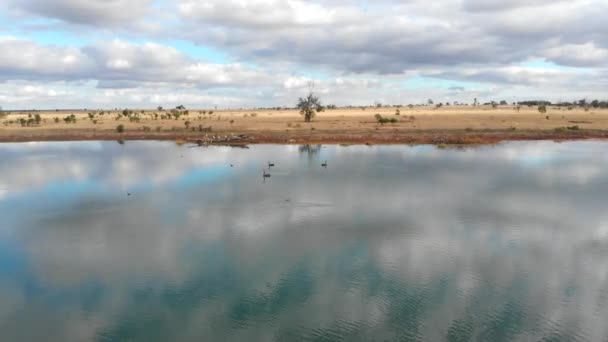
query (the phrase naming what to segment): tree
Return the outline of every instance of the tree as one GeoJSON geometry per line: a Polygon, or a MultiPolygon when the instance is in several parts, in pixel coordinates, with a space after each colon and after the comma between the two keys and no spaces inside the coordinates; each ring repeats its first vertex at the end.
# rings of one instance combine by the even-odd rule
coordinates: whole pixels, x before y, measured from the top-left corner
{"type": "Polygon", "coordinates": [[[304,122],[310,122],[317,112],[324,110],[319,99],[314,93],[314,84],[309,82],[309,90],[307,96],[304,98],[299,98],[298,103],[296,107],[300,110],[300,114],[304,116],[304,122]]]}

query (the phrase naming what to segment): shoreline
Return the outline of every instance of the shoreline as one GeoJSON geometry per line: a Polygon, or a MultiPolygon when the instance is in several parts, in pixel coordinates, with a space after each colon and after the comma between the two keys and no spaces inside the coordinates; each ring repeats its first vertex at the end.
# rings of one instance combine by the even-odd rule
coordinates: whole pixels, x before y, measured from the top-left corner
{"type": "Polygon", "coordinates": [[[331,131],[278,132],[270,131],[220,131],[211,133],[189,132],[126,132],[120,133],[109,131],[91,131],[75,129],[55,131],[51,130],[22,132],[0,132],[0,143],[60,141],[126,141],[141,140],[174,141],[184,143],[197,143],[201,145],[238,145],[261,144],[329,144],[391,145],[395,144],[466,145],[479,145],[494,144],[507,141],[528,141],[539,140],[562,141],[589,140],[608,140],[608,130],[565,130],[561,131],[533,130],[502,130],[498,129],[466,130],[389,130],[380,131],[367,130],[339,132],[331,131]]]}

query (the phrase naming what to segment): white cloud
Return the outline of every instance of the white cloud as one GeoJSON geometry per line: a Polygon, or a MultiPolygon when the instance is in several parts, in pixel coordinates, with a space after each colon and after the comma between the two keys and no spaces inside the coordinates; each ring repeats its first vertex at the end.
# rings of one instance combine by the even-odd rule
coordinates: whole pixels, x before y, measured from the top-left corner
{"type": "Polygon", "coordinates": [[[585,66],[608,65],[608,49],[599,47],[593,42],[588,42],[581,44],[568,44],[552,47],[545,51],[545,57],[559,64],[577,66],[585,66]]]}
{"type": "Polygon", "coordinates": [[[118,25],[128,23],[133,20],[138,20],[144,16],[152,3],[152,0],[89,0],[85,1],[79,0],[4,0],[11,9],[24,13],[61,20],[70,23],[89,25],[118,25]]]}
{"type": "MultiPolygon", "coordinates": [[[[159,2],[148,0],[80,1],[0,0],[7,5],[6,36],[0,38],[0,81],[11,82],[27,81],[40,85],[45,82],[88,82],[101,89],[130,89],[128,98],[144,104],[152,98],[204,97],[193,93],[196,87],[208,98],[241,98],[240,104],[271,106],[291,104],[287,97],[301,90],[310,79],[320,81],[318,89],[336,103],[355,104],[371,103],[382,98],[388,101],[416,102],[426,97],[458,97],[451,100],[470,100],[471,89],[494,96],[517,92],[523,97],[532,95],[536,97],[573,92],[572,96],[600,97],[607,83],[608,32],[608,23],[596,14],[608,11],[608,3],[597,0],[550,1],[546,0],[512,1],[447,0],[433,3],[421,0],[398,1],[388,0],[374,1],[226,0],[159,2]],[[443,82],[442,87],[403,87],[402,83],[411,77],[429,75],[443,82]],[[525,62],[542,58],[555,64],[542,68],[527,68],[525,62]],[[34,32],[58,38],[56,46],[35,35],[27,37],[34,32]],[[218,52],[219,57],[209,53],[208,49],[218,52]]],[[[0,92],[0,101],[17,104],[10,87],[0,92]]]]}

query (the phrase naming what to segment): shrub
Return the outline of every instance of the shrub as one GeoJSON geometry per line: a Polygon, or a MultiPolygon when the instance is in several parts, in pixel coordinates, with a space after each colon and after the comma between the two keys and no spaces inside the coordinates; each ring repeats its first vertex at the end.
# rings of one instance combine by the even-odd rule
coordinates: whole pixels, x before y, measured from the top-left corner
{"type": "Polygon", "coordinates": [[[143,126],[142,128],[144,132],[150,132],[151,130],[152,129],[148,126],[143,126]]]}
{"type": "Polygon", "coordinates": [[[119,133],[123,133],[124,131],[124,125],[121,124],[116,127],[116,131],[119,133]]]}
{"type": "Polygon", "coordinates": [[[65,119],[63,119],[65,123],[76,123],[76,118],[74,114],[72,114],[70,115],[63,118],[65,119]]]}
{"type": "Polygon", "coordinates": [[[297,103],[296,108],[300,110],[300,114],[304,117],[304,122],[310,122],[314,117],[316,112],[322,111],[322,106],[320,101],[318,97],[314,95],[312,82],[309,86],[309,91],[305,98],[299,98],[297,103]]]}
{"type": "Polygon", "coordinates": [[[538,106],[538,111],[541,113],[546,113],[547,111],[546,105],[543,104],[538,106]]]}
{"type": "Polygon", "coordinates": [[[400,115],[400,110],[398,109],[396,109],[395,115],[398,116],[400,115]]]}
{"type": "Polygon", "coordinates": [[[375,114],[375,116],[374,116],[378,123],[379,123],[382,125],[386,123],[396,123],[399,121],[395,118],[387,118],[383,117],[379,114],[375,114]]]}
{"type": "Polygon", "coordinates": [[[60,121],[61,120],[57,117],[55,117],[54,120],[55,123],[59,123],[60,121]]]}

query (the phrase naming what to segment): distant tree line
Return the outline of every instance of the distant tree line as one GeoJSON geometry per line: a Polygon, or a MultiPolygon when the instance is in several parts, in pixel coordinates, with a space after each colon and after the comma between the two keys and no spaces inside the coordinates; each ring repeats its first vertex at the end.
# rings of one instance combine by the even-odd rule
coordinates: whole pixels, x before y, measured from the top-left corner
{"type": "Polygon", "coordinates": [[[569,102],[565,101],[561,101],[556,103],[552,103],[551,101],[538,100],[534,101],[521,101],[516,104],[526,106],[543,106],[543,105],[547,106],[568,107],[577,107],[590,108],[588,107],[597,108],[608,108],[608,101],[594,99],[596,100],[589,101],[585,99],[569,102]]]}

